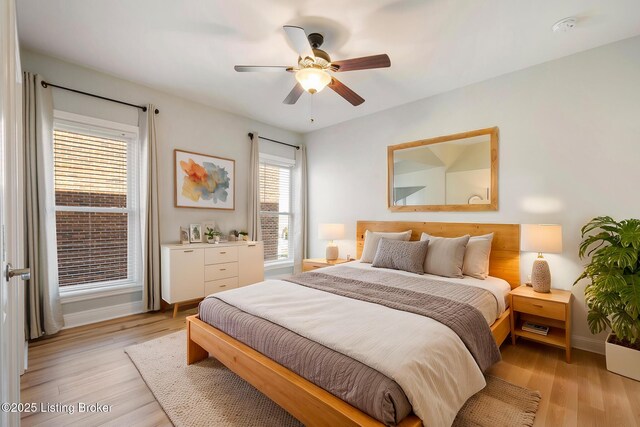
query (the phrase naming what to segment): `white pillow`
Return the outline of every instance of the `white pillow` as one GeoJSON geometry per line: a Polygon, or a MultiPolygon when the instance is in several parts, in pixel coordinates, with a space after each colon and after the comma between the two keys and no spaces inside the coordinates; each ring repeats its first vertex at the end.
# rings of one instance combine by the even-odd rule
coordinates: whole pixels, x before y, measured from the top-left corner
{"type": "Polygon", "coordinates": [[[429,240],[427,253],[424,264],[424,269],[425,273],[446,277],[454,277],[463,278],[462,272],[465,250],[470,237],[469,235],[456,238],[448,238],[431,236],[423,232],[421,236],[421,241],[429,240]]]}
{"type": "Polygon", "coordinates": [[[413,230],[409,230],[404,232],[371,232],[366,229],[365,234],[364,246],[360,262],[366,263],[372,263],[375,257],[379,243],[382,238],[394,240],[409,241],[413,230]]]}
{"type": "Polygon", "coordinates": [[[464,258],[464,262],[462,271],[464,275],[484,280],[489,275],[489,261],[490,257],[492,240],[494,236],[494,233],[484,235],[471,237],[467,245],[464,258]]]}

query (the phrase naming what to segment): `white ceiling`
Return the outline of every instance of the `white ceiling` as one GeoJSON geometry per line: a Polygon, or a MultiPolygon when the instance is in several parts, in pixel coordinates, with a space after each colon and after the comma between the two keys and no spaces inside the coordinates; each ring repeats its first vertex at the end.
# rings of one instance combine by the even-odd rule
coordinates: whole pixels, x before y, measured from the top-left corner
{"type": "Polygon", "coordinates": [[[129,80],[287,129],[306,132],[385,109],[584,50],[640,34],[640,0],[324,0],[320,1],[286,0],[18,0],[19,34],[23,47],[45,53],[129,80]],[[341,73],[335,76],[367,100],[360,107],[353,107],[328,88],[313,96],[304,94],[295,106],[283,105],[282,101],[294,85],[294,76],[288,73],[236,73],[233,65],[294,65],[296,57],[282,30],[284,24],[300,25],[309,32],[321,32],[325,37],[323,48],[336,60],[388,52],[392,68],[341,73]],[[572,32],[555,34],[550,29],[553,23],[566,16],[577,16],[579,25],[572,32]],[[316,123],[309,123],[312,114],[316,123]]]}

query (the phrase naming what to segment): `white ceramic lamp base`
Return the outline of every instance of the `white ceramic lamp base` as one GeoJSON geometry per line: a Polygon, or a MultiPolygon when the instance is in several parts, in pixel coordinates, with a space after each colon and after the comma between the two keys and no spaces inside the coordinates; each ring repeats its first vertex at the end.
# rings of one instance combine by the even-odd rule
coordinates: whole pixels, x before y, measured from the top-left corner
{"type": "Polygon", "coordinates": [[[531,282],[534,292],[546,293],[550,292],[551,284],[551,277],[550,270],[548,264],[546,260],[540,256],[534,262],[532,269],[531,278],[531,282]]]}
{"type": "Polygon", "coordinates": [[[328,261],[332,261],[337,260],[339,255],[339,251],[338,246],[332,243],[329,243],[326,248],[326,260],[328,261]]]}

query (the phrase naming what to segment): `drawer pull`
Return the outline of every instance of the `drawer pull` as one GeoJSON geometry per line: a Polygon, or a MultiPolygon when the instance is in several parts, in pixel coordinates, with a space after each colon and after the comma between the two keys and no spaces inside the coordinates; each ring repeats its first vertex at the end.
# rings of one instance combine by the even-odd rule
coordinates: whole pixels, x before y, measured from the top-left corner
{"type": "Polygon", "coordinates": [[[185,250],[182,252],[186,253],[190,253],[195,251],[193,250],[185,250]]]}
{"type": "Polygon", "coordinates": [[[228,252],[224,251],[221,251],[220,254],[225,254],[228,252]]]}
{"type": "Polygon", "coordinates": [[[228,285],[220,285],[221,288],[223,288],[227,286],[228,285]]]}
{"type": "Polygon", "coordinates": [[[220,271],[226,271],[226,268],[221,268],[220,271]]]}
{"type": "Polygon", "coordinates": [[[543,306],[544,305],[537,304],[533,304],[531,305],[537,308],[541,308],[542,310],[543,306]]]}

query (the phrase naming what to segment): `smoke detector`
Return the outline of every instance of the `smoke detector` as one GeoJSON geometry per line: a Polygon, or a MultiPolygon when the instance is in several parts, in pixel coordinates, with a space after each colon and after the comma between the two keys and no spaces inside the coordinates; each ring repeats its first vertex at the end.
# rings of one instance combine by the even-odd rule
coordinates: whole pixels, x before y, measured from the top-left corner
{"type": "Polygon", "coordinates": [[[552,27],[553,32],[557,33],[560,32],[567,32],[572,30],[576,26],[577,22],[576,18],[572,17],[568,17],[561,20],[555,23],[552,27]]]}

